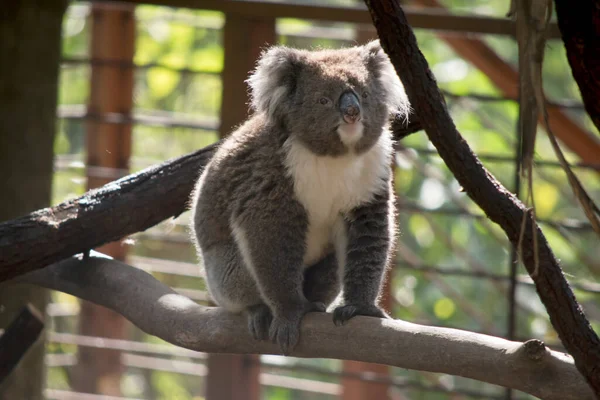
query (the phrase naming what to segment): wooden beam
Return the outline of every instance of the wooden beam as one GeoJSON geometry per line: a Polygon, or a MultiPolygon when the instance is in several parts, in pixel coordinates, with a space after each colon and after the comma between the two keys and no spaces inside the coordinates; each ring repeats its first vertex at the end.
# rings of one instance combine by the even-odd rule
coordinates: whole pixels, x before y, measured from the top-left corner
{"type": "MultiPolygon", "coordinates": [[[[227,10],[223,34],[224,60],[224,66],[222,74],[222,99],[220,117],[221,121],[219,133],[221,138],[226,136],[248,117],[248,105],[249,101],[246,80],[253,69],[262,49],[276,43],[276,27],[274,18],[243,15],[235,10],[227,10]]],[[[260,396],[260,361],[257,355],[210,354],[207,362],[208,368],[208,374],[206,382],[206,400],[258,400],[260,396]]]]}
{"type": "MultiPolygon", "coordinates": [[[[92,11],[91,57],[100,60],[116,60],[124,63],[93,64],[91,70],[91,87],[88,105],[88,115],[102,115],[113,113],[130,116],[133,108],[133,89],[134,75],[133,62],[135,42],[135,23],[134,6],[129,5],[116,8],[108,4],[93,4],[92,11]]],[[[124,171],[128,170],[131,151],[131,122],[114,124],[100,119],[89,119],[86,124],[87,172],[87,190],[100,187],[112,181],[114,177],[98,176],[92,172],[100,167],[124,171]]],[[[78,391],[114,396],[120,396],[120,382],[123,369],[120,351],[108,349],[81,347],[78,352],[78,364],[73,370],[73,388],[78,391]]],[[[128,324],[125,318],[112,311],[88,302],[82,302],[79,323],[79,332],[84,335],[122,339],[126,337],[128,324]]],[[[120,241],[104,244],[97,250],[123,261],[126,255],[126,248],[120,241]]]]}
{"type": "Polygon", "coordinates": [[[237,13],[227,13],[223,32],[224,66],[222,74],[222,97],[221,110],[220,137],[225,137],[239,124],[247,119],[249,98],[247,97],[248,89],[246,82],[250,72],[255,68],[255,64],[262,50],[268,46],[276,43],[275,18],[253,18],[237,13]]]}
{"type": "MultiPolygon", "coordinates": [[[[371,19],[365,7],[355,7],[325,6],[311,4],[288,2],[284,3],[255,0],[242,1],[236,0],[92,0],[91,3],[110,2],[115,1],[119,3],[165,5],[163,6],[222,11],[220,12],[242,14],[248,17],[267,18],[292,18],[336,22],[360,23],[371,24],[371,19]]],[[[441,10],[426,10],[409,7],[405,9],[410,24],[415,28],[438,30],[462,33],[472,33],[506,35],[514,36],[516,31],[514,22],[504,18],[467,15],[453,15],[441,10]]],[[[549,37],[554,38],[559,38],[560,34],[556,23],[551,23],[549,29],[549,37]]]]}
{"type": "Polygon", "coordinates": [[[260,399],[260,368],[259,357],[255,355],[225,354],[215,354],[213,353],[209,355],[207,362],[208,372],[206,379],[206,400],[256,400],[260,399]]]}

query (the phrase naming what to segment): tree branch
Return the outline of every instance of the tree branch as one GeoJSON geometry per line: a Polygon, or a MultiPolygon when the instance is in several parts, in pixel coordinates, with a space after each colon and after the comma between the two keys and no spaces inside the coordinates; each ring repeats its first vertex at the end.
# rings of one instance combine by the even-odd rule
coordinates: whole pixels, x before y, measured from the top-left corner
{"type": "Polygon", "coordinates": [[[600,64],[597,59],[600,51],[600,33],[597,28],[600,24],[600,9],[595,1],[584,1],[570,2],[566,0],[554,0],[558,24],[572,73],[581,93],[585,109],[596,127],[600,132],[600,64]]]}
{"type": "MultiPolygon", "coordinates": [[[[23,217],[0,224],[0,282],[48,265],[74,255],[149,228],[166,219],[177,216],[186,210],[193,187],[202,169],[210,159],[219,143],[215,143],[195,152],[133,174],[86,193],[81,197],[67,201],[54,207],[42,209],[23,217]]],[[[421,129],[419,122],[414,120],[407,122],[397,116],[390,124],[395,139],[401,139],[421,129]]]]}
{"type": "Polygon", "coordinates": [[[22,358],[38,338],[44,327],[43,316],[33,305],[27,304],[11,324],[6,328],[4,332],[0,337],[0,385],[4,380],[13,370],[19,363],[22,358]]]}
{"type": "Polygon", "coordinates": [[[523,233],[521,258],[536,286],[537,291],[548,312],[551,322],[565,347],[574,358],[577,368],[584,375],[596,394],[600,396],[600,341],[583,312],[565,278],[560,267],[541,230],[531,218],[524,205],[485,169],[457,130],[447,110],[444,100],[426,61],[419,49],[415,37],[397,0],[365,0],[371,14],[383,47],[390,58],[407,91],[409,100],[430,140],[465,191],[482,209],[490,219],[500,225],[513,245],[518,246],[521,232],[521,223],[525,217],[527,225],[523,233]],[[535,263],[533,231],[537,237],[539,265],[535,263]]]}
{"type": "MultiPolygon", "coordinates": [[[[538,341],[530,341],[523,344],[489,336],[452,329],[422,326],[398,320],[384,320],[357,316],[342,327],[337,327],[332,323],[331,314],[311,313],[303,320],[300,343],[291,356],[346,359],[387,364],[403,368],[452,374],[517,389],[545,399],[575,400],[592,399],[593,395],[568,355],[550,350],[538,341]]],[[[244,316],[228,314],[221,308],[200,306],[185,296],[180,295],[145,272],[115,260],[95,256],[84,260],[74,257],[17,278],[18,282],[30,283],[65,292],[107,307],[123,315],[148,334],[157,336],[175,345],[198,351],[217,353],[238,353],[279,354],[279,348],[270,342],[256,341],[249,335],[244,316]]]]}

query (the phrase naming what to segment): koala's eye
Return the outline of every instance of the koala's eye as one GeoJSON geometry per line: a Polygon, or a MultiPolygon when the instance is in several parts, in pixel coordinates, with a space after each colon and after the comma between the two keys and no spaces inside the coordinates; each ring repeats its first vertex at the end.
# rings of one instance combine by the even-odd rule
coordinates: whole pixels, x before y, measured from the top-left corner
{"type": "Polygon", "coordinates": [[[322,105],[326,105],[330,103],[330,100],[329,99],[325,97],[321,97],[319,100],[319,103],[322,105]]]}
{"type": "Polygon", "coordinates": [[[362,94],[362,98],[365,99],[369,97],[369,96],[368,92],[363,92],[362,94]]]}

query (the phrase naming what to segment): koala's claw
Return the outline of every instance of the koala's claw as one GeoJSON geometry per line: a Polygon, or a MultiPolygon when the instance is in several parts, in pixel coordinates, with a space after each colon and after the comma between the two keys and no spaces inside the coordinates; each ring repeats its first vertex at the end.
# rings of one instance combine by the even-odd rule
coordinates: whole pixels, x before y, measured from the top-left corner
{"type": "Polygon", "coordinates": [[[269,340],[269,329],[273,320],[272,312],[266,304],[258,304],[248,308],[248,326],[251,334],[255,340],[269,340]]]}
{"type": "Polygon", "coordinates": [[[269,337],[272,342],[278,344],[281,350],[282,354],[287,355],[295,347],[299,340],[300,332],[300,326],[301,318],[292,320],[274,317],[269,332],[269,337]]]}
{"type": "Polygon", "coordinates": [[[390,318],[382,309],[375,305],[371,304],[348,304],[336,308],[333,313],[333,321],[336,326],[342,326],[349,320],[355,316],[359,315],[376,317],[381,318],[390,318]]]}
{"type": "Polygon", "coordinates": [[[274,343],[278,344],[283,354],[286,355],[290,353],[298,343],[300,336],[300,326],[303,316],[310,312],[325,312],[326,308],[325,304],[321,302],[307,302],[305,305],[293,314],[288,314],[284,317],[273,317],[269,331],[269,339],[274,343]]]}
{"type": "Polygon", "coordinates": [[[310,305],[309,310],[306,312],[326,312],[326,305],[322,302],[311,302],[310,305]]]}

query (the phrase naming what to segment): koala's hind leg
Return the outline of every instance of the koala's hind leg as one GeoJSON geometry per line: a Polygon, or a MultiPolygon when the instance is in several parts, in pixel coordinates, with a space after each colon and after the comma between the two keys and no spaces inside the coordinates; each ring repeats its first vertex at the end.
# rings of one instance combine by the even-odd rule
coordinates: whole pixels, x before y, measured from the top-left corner
{"type": "Polygon", "coordinates": [[[338,263],[335,253],[331,253],[307,269],[304,274],[304,280],[303,289],[305,297],[312,302],[318,302],[323,303],[326,307],[334,301],[341,289],[341,282],[338,263]]]}
{"type": "Polygon", "coordinates": [[[254,305],[247,308],[248,318],[248,327],[250,332],[254,339],[259,340],[269,340],[269,331],[271,323],[273,319],[273,315],[269,307],[263,303],[254,305]]]}
{"type": "Polygon", "coordinates": [[[212,246],[206,250],[202,249],[202,253],[206,275],[206,282],[210,293],[216,304],[233,313],[239,313],[247,309],[252,306],[263,303],[255,281],[246,266],[234,240],[212,246]]]}
{"type": "Polygon", "coordinates": [[[245,312],[248,317],[248,330],[255,340],[269,340],[270,330],[273,319],[273,314],[270,308],[264,303],[257,286],[255,279],[251,274],[235,242],[232,241],[213,246],[208,250],[202,250],[208,288],[211,295],[216,304],[233,313],[245,312]]]}
{"type": "Polygon", "coordinates": [[[244,311],[248,314],[248,327],[251,334],[256,340],[267,340],[269,336],[269,331],[273,316],[268,306],[263,302],[254,279],[245,264],[237,246],[233,241],[225,244],[212,247],[210,251],[203,252],[208,288],[215,302],[229,311],[236,313],[244,311]]]}
{"type": "MultiPolygon", "coordinates": [[[[273,342],[278,343],[283,354],[288,354],[299,341],[301,322],[305,314],[315,311],[324,311],[324,304],[307,301],[303,292],[304,270],[303,260],[305,248],[304,239],[307,230],[308,220],[305,209],[293,196],[293,188],[288,181],[289,185],[276,184],[277,190],[269,188],[269,202],[265,202],[261,196],[248,196],[247,204],[244,213],[232,220],[232,226],[235,239],[253,276],[265,303],[271,311],[273,316],[269,330],[269,339],[273,342]]],[[[262,308],[250,310],[258,318],[265,318],[266,309],[262,308]]]]}

